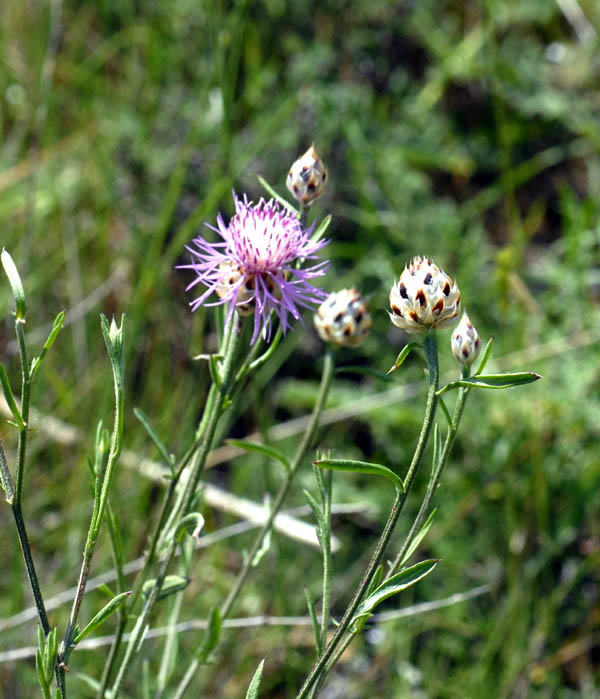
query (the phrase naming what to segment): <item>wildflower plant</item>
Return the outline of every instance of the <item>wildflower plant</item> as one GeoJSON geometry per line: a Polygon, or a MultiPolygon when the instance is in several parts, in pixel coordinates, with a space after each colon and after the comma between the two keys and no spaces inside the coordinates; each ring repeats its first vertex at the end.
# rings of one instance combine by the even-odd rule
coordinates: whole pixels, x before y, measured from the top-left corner
{"type": "MultiPolygon", "coordinates": [[[[296,698],[317,697],[332,668],[383,600],[400,593],[434,571],[439,562],[427,559],[409,566],[408,561],[426,535],[433,519],[432,502],[455,439],[468,395],[474,389],[498,389],[522,385],[540,378],[534,373],[484,374],[493,343],[488,342],[475,373],[470,372],[480,350],[480,338],[466,313],[452,335],[450,348],[459,363],[459,377],[440,387],[437,333],[455,325],[461,310],[461,295],[457,282],[426,256],[413,257],[390,289],[390,317],[394,326],[412,336],[389,370],[397,372],[410,352],[422,353],[427,371],[427,396],[422,425],[410,463],[386,465],[348,459],[334,449],[327,453],[316,452],[316,440],[323,411],[335,376],[338,349],[355,352],[371,331],[372,316],[363,297],[352,287],[328,294],[314,284],[327,272],[329,261],[319,258],[328,242],[324,237],[330,218],[307,225],[308,208],[322,191],[328,174],[313,146],[291,168],[286,183],[299,203],[297,210],[262,179],[271,198],[254,201],[234,194],[235,213],[227,223],[220,213],[211,229],[219,238],[214,242],[198,235],[186,248],[192,259],[178,268],[194,273],[187,289],[197,294],[190,308],[215,307],[219,336],[218,351],[206,357],[212,378],[200,418],[182,453],[172,454],[146,414],[136,409],[140,424],[163,458],[168,483],[150,529],[142,567],[130,585],[126,581],[119,520],[109,502],[118,474],[124,423],[126,374],[125,360],[126,324],[101,318],[101,327],[112,371],[115,405],[112,433],[98,424],[90,464],[93,494],[88,530],[75,597],[64,635],[50,626],[28,538],[22,504],[32,384],[43,359],[57,338],[65,316],[59,313],[40,355],[29,363],[24,331],[27,308],[24,287],[14,262],[6,250],[1,258],[15,301],[14,321],[21,360],[21,397],[16,400],[7,371],[0,364],[0,380],[20,438],[12,468],[0,444],[0,477],[6,500],[12,510],[39,619],[37,670],[43,696],[68,697],[67,670],[77,663],[74,652],[80,642],[114,615],[117,626],[102,675],[93,682],[99,699],[121,697],[142,652],[157,604],[168,597],[179,601],[171,607],[168,637],[156,678],[144,677],[143,695],[184,697],[198,673],[207,671],[212,658],[223,649],[224,625],[269,546],[272,528],[300,471],[312,462],[317,492],[304,491],[316,521],[316,533],[322,553],[322,599],[318,602],[305,593],[315,639],[315,662],[296,698]],[[279,463],[285,471],[268,512],[226,594],[207,613],[205,632],[197,638],[192,659],[181,676],[174,675],[181,596],[195,570],[194,547],[205,525],[201,492],[208,456],[220,439],[225,415],[237,401],[248,378],[271,359],[281,337],[296,323],[303,324],[302,310],[317,308],[313,324],[325,344],[320,384],[306,428],[291,458],[268,441],[229,439],[229,445],[279,463]],[[358,585],[350,592],[346,610],[335,625],[332,613],[332,587],[335,574],[331,530],[333,471],[357,472],[381,479],[382,487],[393,487],[395,498],[388,517],[358,585]],[[101,527],[107,528],[116,568],[116,589],[110,600],[82,628],[81,609],[101,527]],[[432,438],[432,475],[408,534],[390,559],[392,537],[432,438]],[[443,396],[455,390],[456,399],[452,410],[445,404],[443,396]],[[249,341],[242,329],[249,321],[252,329],[249,341]],[[439,406],[447,423],[436,423],[439,406]]],[[[257,697],[264,667],[261,662],[246,696],[257,697]]]]}

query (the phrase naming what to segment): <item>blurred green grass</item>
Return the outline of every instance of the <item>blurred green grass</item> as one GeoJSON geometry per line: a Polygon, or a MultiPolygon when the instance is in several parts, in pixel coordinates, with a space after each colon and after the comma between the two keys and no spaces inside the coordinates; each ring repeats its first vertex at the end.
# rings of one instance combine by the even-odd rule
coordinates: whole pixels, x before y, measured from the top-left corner
{"type": "MultiPolygon", "coordinates": [[[[329,287],[357,284],[369,297],[374,317],[374,333],[359,353],[343,354],[342,361],[387,370],[405,341],[385,316],[389,288],[410,254],[428,253],[459,281],[465,304],[482,337],[495,336],[495,357],[507,357],[505,368],[538,370],[545,380],[523,390],[473,396],[437,501],[441,510],[420,554],[443,559],[435,574],[404,596],[404,604],[440,598],[489,582],[492,592],[453,608],[385,624],[352,647],[330,680],[331,696],[378,697],[593,697],[598,683],[600,515],[599,399],[600,199],[599,5],[581,0],[579,23],[555,0],[308,2],[100,2],[31,1],[0,6],[0,231],[24,277],[31,309],[27,327],[34,345],[43,341],[43,328],[64,307],[68,324],[38,377],[35,407],[82,429],[89,436],[80,447],[62,447],[41,431],[32,433],[25,508],[46,595],[74,585],[90,506],[86,459],[98,418],[110,419],[111,384],[97,317],[99,312],[128,315],[127,447],[155,458],[131,410],[139,404],[175,452],[184,446],[200,412],[208,378],[206,366],[190,359],[214,344],[211,316],[188,311],[187,274],[173,267],[185,259],[183,245],[220,211],[231,214],[231,188],[259,197],[258,172],[281,191],[289,164],[314,139],[331,173],[329,190],[313,210],[316,218],[332,212],[329,287]]],[[[309,631],[270,628],[233,631],[215,668],[198,679],[197,692],[226,697],[241,697],[260,658],[266,656],[263,696],[291,696],[312,661],[309,631]]],[[[255,380],[233,427],[236,436],[308,412],[317,386],[321,347],[307,321],[307,332],[297,329],[255,380]]],[[[394,402],[322,430],[322,443],[343,453],[402,468],[411,452],[421,413],[421,400],[394,402]]],[[[320,555],[276,536],[271,550],[247,589],[236,613],[306,614],[300,579],[319,595],[320,555]]],[[[372,502],[376,514],[338,518],[334,531],[346,544],[336,556],[335,614],[359,572],[353,543],[360,534],[367,549],[391,499],[379,482],[336,474],[334,500],[372,502]]],[[[250,534],[200,553],[185,601],[186,618],[202,618],[227,590],[250,534]]],[[[121,470],[115,505],[126,528],[125,548],[130,558],[140,555],[160,489],[133,471],[121,470]]],[[[0,617],[8,616],[31,604],[8,509],[1,506],[0,617]]],[[[257,501],[276,486],[279,473],[246,456],[210,472],[211,480],[257,501]]],[[[9,697],[36,695],[33,662],[0,665],[0,692],[9,697]]],[[[389,386],[371,378],[343,375],[329,400],[334,409],[389,386]]],[[[0,296],[2,360],[17,380],[7,284],[0,296]]],[[[76,669],[98,677],[104,653],[81,651],[72,658],[76,669]]],[[[35,632],[32,624],[2,634],[2,650],[31,644],[35,632]]],[[[421,380],[420,362],[410,359],[390,386],[421,380]]],[[[181,636],[181,668],[200,638],[195,631],[181,636]]],[[[300,486],[313,487],[308,466],[289,504],[303,503],[300,486]]],[[[94,570],[110,568],[108,545],[104,540],[94,570]]],[[[231,523],[231,517],[209,511],[209,529],[231,523]]],[[[10,454],[15,437],[5,421],[1,435],[10,454]]],[[[92,593],[83,614],[97,610],[102,595],[92,593]]],[[[453,371],[452,358],[446,351],[441,370],[453,371]]],[[[65,608],[51,615],[64,628],[65,608]]],[[[76,697],[88,691],[71,679],[76,697]]]]}

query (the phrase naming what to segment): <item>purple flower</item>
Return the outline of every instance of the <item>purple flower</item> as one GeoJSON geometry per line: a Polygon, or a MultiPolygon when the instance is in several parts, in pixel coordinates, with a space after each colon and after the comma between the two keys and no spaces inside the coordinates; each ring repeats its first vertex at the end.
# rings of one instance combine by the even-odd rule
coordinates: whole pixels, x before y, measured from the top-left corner
{"type": "Polygon", "coordinates": [[[242,315],[254,314],[254,328],[251,343],[255,342],[261,329],[264,338],[270,337],[272,310],[278,316],[284,333],[289,327],[288,314],[302,322],[299,308],[308,308],[326,298],[325,292],[312,286],[309,280],[324,275],[329,265],[327,260],[300,270],[297,266],[298,259],[315,259],[317,252],[327,244],[327,240],[310,242],[311,229],[304,230],[295,214],[281,206],[273,199],[266,201],[261,198],[257,204],[248,201],[245,194],[242,201],[234,194],[235,214],[226,226],[220,213],[215,227],[205,224],[220,235],[222,242],[209,243],[201,237],[195,238],[187,249],[193,254],[192,264],[180,266],[194,270],[197,276],[186,289],[190,289],[199,284],[206,286],[206,290],[190,304],[193,311],[202,305],[230,304],[228,320],[235,309],[242,315]],[[220,300],[210,303],[205,302],[214,291],[220,300]]]}

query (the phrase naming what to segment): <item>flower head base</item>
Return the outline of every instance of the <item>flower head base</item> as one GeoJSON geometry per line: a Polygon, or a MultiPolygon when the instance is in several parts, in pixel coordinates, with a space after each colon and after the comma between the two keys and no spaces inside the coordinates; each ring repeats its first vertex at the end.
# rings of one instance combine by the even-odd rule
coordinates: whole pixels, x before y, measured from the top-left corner
{"type": "Polygon", "coordinates": [[[399,279],[392,287],[389,298],[392,311],[390,318],[395,325],[409,333],[422,333],[434,329],[441,329],[453,324],[460,310],[460,292],[456,283],[428,258],[416,256],[406,265],[399,279]]]}
{"type": "Polygon", "coordinates": [[[313,144],[299,159],[294,162],[287,176],[286,185],[288,189],[297,200],[306,206],[308,206],[323,193],[327,177],[327,172],[325,167],[318,155],[313,144]]]}
{"type": "Polygon", "coordinates": [[[451,347],[454,355],[458,362],[467,367],[473,363],[479,354],[481,347],[480,339],[476,329],[472,324],[466,312],[464,312],[460,321],[453,333],[451,339],[451,347]]]}
{"type": "Polygon", "coordinates": [[[300,321],[300,308],[307,308],[325,298],[325,293],[311,285],[310,280],[324,274],[329,263],[324,261],[300,270],[296,264],[299,259],[315,259],[317,253],[329,241],[310,242],[310,230],[304,230],[295,214],[282,207],[275,201],[262,199],[255,205],[246,198],[240,199],[234,194],[236,213],[226,226],[220,213],[217,219],[217,227],[207,226],[218,233],[222,240],[211,244],[199,236],[187,248],[193,255],[192,264],[180,266],[194,270],[197,275],[187,289],[203,284],[207,289],[191,303],[192,311],[203,305],[216,305],[229,303],[229,318],[235,309],[243,315],[254,315],[253,344],[261,330],[267,339],[270,333],[272,311],[278,316],[284,333],[289,326],[288,314],[300,321]],[[207,299],[215,291],[220,300],[206,304],[207,299]]]}
{"type": "Polygon", "coordinates": [[[330,294],[326,300],[322,303],[314,317],[314,324],[321,339],[326,342],[331,342],[341,346],[358,346],[366,339],[372,324],[371,317],[366,303],[355,289],[344,289],[338,292],[330,294]]]}

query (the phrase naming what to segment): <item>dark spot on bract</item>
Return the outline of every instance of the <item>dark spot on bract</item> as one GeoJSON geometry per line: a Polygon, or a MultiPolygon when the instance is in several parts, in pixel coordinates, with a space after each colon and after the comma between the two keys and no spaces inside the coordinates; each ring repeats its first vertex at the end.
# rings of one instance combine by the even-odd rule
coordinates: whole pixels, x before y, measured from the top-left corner
{"type": "Polygon", "coordinates": [[[400,310],[397,306],[393,305],[391,307],[393,312],[397,315],[401,317],[402,317],[402,314],[400,310]]]}
{"type": "Polygon", "coordinates": [[[479,338],[477,338],[474,343],[476,348],[478,348],[480,344],[480,342],[479,338]]]}
{"type": "Polygon", "coordinates": [[[400,294],[404,299],[408,299],[408,296],[406,288],[404,284],[402,283],[401,282],[399,289],[400,294]]]}
{"type": "Polygon", "coordinates": [[[428,272],[425,277],[423,281],[424,284],[427,285],[431,284],[432,278],[432,277],[431,273],[428,272]]]}
{"type": "Polygon", "coordinates": [[[315,191],[316,187],[316,185],[312,182],[307,185],[307,189],[312,192],[315,191]]]}
{"type": "Polygon", "coordinates": [[[337,324],[338,323],[342,320],[343,316],[343,312],[339,312],[334,318],[334,320],[337,324]]]}
{"type": "Polygon", "coordinates": [[[409,311],[409,315],[412,320],[418,323],[420,323],[420,320],[416,312],[412,311],[409,311]]]}
{"type": "Polygon", "coordinates": [[[432,309],[432,312],[438,315],[440,314],[444,307],[444,303],[443,299],[440,298],[437,302],[432,309]]]}
{"type": "Polygon", "coordinates": [[[327,177],[327,173],[325,172],[323,172],[322,177],[323,182],[325,182],[325,181],[327,177]]]}
{"type": "Polygon", "coordinates": [[[295,183],[293,186],[293,190],[297,195],[298,191],[298,187],[295,183]]]}
{"type": "Polygon", "coordinates": [[[443,288],[443,292],[445,296],[448,296],[450,292],[450,286],[448,282],[446,282],[443,288]]]}
{"type": "Polygon", "coordinates": [[[427,303],[426,297],[424,292],[421,288],[417,293],[416,295],[416,299],[420,304],[422,308],[426,307],[427,303]]]}
{"type": "Polygon", "coordinates": [[[343,332],[345,336],[349,336],[351,333],[352,332],[350,327],[346,327],[343,332]]]}
{"type": "Polygon", "coordinates": [[[465,348],[464,350],[463,348],[462,354],[464,358],[468,358],[469,354],[469,352],[467,348],[465,348]]]}
{"type": "Polygon", "coordinates": [[[361,321],[363,317],[363,313],[361,312],[360,312],[356,314],[355,319],[357,324],[359,324],[361,321]]]}

